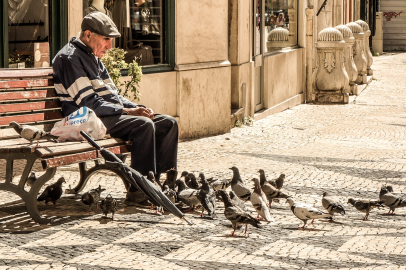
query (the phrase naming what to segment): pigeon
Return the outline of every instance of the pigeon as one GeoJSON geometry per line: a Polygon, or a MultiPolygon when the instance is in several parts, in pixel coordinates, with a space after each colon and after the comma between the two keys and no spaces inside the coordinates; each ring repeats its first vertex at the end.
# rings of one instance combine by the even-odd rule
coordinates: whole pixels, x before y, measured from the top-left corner
{"type": "Polygon", "coordinates": [[[257,178],[253,178],[254,186],[254,191],[252,192],[250,200],[255,210],[257,211],[258,215],[262,217],[265,221],[269,222],[273,221],[273,219],[270,213],[270,211],[267,205],[267,199],[265,195],[262,191],[259,180],[257,178]]]}
{"type": "Polygon", "coordinates": [[[100,196],[101,192],[105,191],[107,189],[101,188],[101,185],[99,185],[99,187],[95,189],[90,190],[90,191],[83,194],[81,200],[84,204],[89,205],[89,209],[86,211],[90,212],[91,211],[91,207],[95,202],[96,206],[96,211],[99,210],[99,204],[100,196]]]}
{"type": "Polygon", "coordinates": [[[166,172],[167,176],[165,181],[163,185],[163,186],[168,185],[170,189],[174,189],[175,187],[175,182],[177,178],[178,173],[176,169],[174,168],[171,169],[167,171],[166,172]]]}
{"type": "Polygon", "coordinates": [[[14,128],[15,131],[23,138],[30,141],[32,145],[33,141],[37,141],[37,148],[39,145],[39,140],[44,139],[51,141],[57,142],[58,136],[51,135],[49,132],[44,132],[46,131],[37,128],[37,127],[25,125],[21,125],[14,121],[11,121],[9,125],[14,128]]]}
{"type": "Polygon", "coordinates": [[[176,186],[178,187],[177,194],[178,201],[180,201],[184,203],[190,207],[187,211],[191,211],[195,208],[193,207],[200,205],[200,201],[197,197],[199,191],[194,189],[188,189],[182,179],[178,179],[177,181],[176,179],[176,186]]]}
{"type": "MultiPolygon", "coordinates": [[[[322,202],[322,206],[332,215],[334,215],[336,213],[343,215],[345,214],[345,210],[343,206],[336,200],[333,197],[329,196],[327,192],[324,192],[323,195],[322,202]]],[[[332,218],[331,219],[332,221],[332,218]]]]}
{"type": "Polygon", "coordinates": [[[214,190],[210,187],[207,181],[204,177],[201,177],[202,186],[199,190],[197,197],[203,207],[202,208],[202,212],[200,216],[203,216],[204,209],[205,210],[207,211],[209,216],[213,218],[217,216],[215,212],[216,208],[216,198],[214,190]]]}
{"type": "Polygon", "coordinates": [[[383,207],[383,206],[380,201],[376,200],[355,200],[351,198],[349,198],[348,201],[348,203],[354,206],[358,211],[366,213],[366,214],[363,220],[368,220],[368,217],[371,210],[376,207],[383,207]]]}
{"type": "Polygon", "coordinates": [[[33,184],[38,178],[35,172],[36,171],[31,171],[31,172],[28,178],[27,179],[26,184],[31,187],[33,184]]]}
{"type": "Polygon", "coordinates": [[[101,208],[106,217],[108,213],[112,213],[112,220],[114,220],[114,214],[117,209],[116,210],[117,204],[117,202],[110,194],[106,196],[106,198],[102,200],[101,204],[101,208]]]}
{"type": "MultiPolygon", "coordinates": [[[[151,170],[148,174],[147,179],[151,182],[159,189],[161,189],[161,187],[158,182],[155,178],[154,174],[151,170]]],[[[159,213],[158,212],[162,213],[164,212],[163,207],[159,206],[157,206],[155,213],[159,213]]],[[[153,210],[154,209],[154,205],[155,204],[151,203],[151,208],[149,209],[153,210]]],[[[173,175],[172,175],[168,177],[173,177],[173,175]]],[[[167,186],[169,185],[164,185],[167,186]]]]}
{"type": "Polygon", "coordinates": [[[265,194],[269,202],[269,207],[271,207],[273,199],[285,198],[288,198],[289,196],[289,195],[279,190],[275,187],[270,184],[266,179],[262,178],[260,181],[260,185],[264,194],[265,194]]]}
{"type": "Polygon", "coordinates": [[[170,189],[168,185],[166,185],[164,186],[164,190],[163,192],[168,199],[169,199],[174,205],[177,199],[176,192],[172,189],[170,189]]]}
{"type": "Polygon", "coordinates": [[[231,184],[231,179],[213,179],[211,182],[208,178],[208,181],[210,185],[215,191],[222,190],[226,190],[231,184]]]}
{"type": "Polygon", "coordinates": [[[241,200],[246,201],[250,200],[251,192],[244,184],[239,173],[239,171],[237,167],[233,166],[234,167],[230,168],[233,172],[233,177],[231,183],[231,188],[234,192],[241,200]]]}
{"type": "Polygon", "coordinates": [[[187,187],[191,188],[192,189],[199,189],[200,186],[194,174],[193,173],[189,173],[188,176],[189,181],[188,182],[187,187]]]}
{"type": "Polygon", "coordinates": [[[229,191],[229,196],[233,205],[239,208],[243,211],[247,211],[247,207],[245,203],[245,202],[238,198],[238,197],[233,191],[229,191]]]}
{"type": "Polygon", "coordinates": [[[284,182],[285,176],[284,174],[281,174],[277,179],[269,181],[266,178],[265,173],[263,169],[261,169],[258,171],[260,174],[260,182],[262,183],[267,182],[271,184],[274,187],[279,190],[282,188],[284,182]]]}
{"type": "Polygon", "coordinates": [[[250,224],[255,227],[259,228],[260,221],[251,216],[250,214],[244,211],[240,208],[234,205],[230,199],[229,195],[223,190],[219,190],[220,195],[221,195],[224,202],[225,209],[224,212],[225,217],[232,223],[233,231],[230,236],[235,236],[235,232],[237,228],[238,224],[246,224],[246,226],[244,234],[247,234],[246,233],[248,229],[247,225],[250,224]]]}
{"type": "Polygon", "coordinates": [[[51,185],[47,186],[40,196],[37,199],[37,201],[45,201],[45,205],[47,206],[48,201],[52,201],[53,205],[54,205],[54,209],[56,209],[56,206],[55,205],[57,200],[61,197],[63,192],[62,188],[62,184],[66,182],[64,177],[60,177],[56,182],[51,185]]]}
{"type": "MultiPolygon", "coordinates": [[[[391,186],[386,185],[382,185],[381,189],[384,188],[391,193],[395,192],[393,191],[393,187],[391,186]]],[[[382,201],[383,199],[383,197],[384,193],[382,192],[380,192],[379,196],[379,200],[382,201]]]]}
{"type": "Polygon", "coordinates": [[[299,229],[304,229],[308,220],[312,219],[311,225],[312,224],[314,224],[314,219],[327,218],[331,218],[333,214],[325,213],[310,205],[309,205],[302,203],[296,203],[290,196],[286,199],[290,206],[290,208],[293,214],[304,223],[302,227],[299,227],[299,229]]]}
{"type": "Polygon", "coordinates": [[[380,196],[380,199],[381,203],[386,206],[390,209],[388,213],[386,214],[394,214],[395,209],[398,208],[402,207],[406,207],[406,199],[400,197],[393,194],[385,187],[381,187],[379,198],[380,196]]]}

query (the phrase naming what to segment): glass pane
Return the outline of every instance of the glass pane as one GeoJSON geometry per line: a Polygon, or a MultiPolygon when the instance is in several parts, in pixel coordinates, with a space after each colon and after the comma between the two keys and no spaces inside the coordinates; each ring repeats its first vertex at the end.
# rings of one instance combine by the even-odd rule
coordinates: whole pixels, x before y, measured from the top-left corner
{"type": "Polygon", "coordinates": [[[121,37],[115,39],[114,43],[114,47],[123,49],[127,52],[125,61],[130,64],[135,58],[139,65],[144,66],[159,64],[165,63],[164,58],[163,39],[164,35],[163,16],[163,9],[162,0],[83,0],[84,16],[91,12],[96,10],[104,12],[112,18],[121,34],[121,37]]]}
{"type": "Polygon", "coordinates": [[[9,57],[9,68],[50,67],[49,35],[49,4],[48,0],[8,0],[8,11],[9,57]]]}
{"type": "Polygon", "coordinates": [[[261,0],[254,0],[255,15],[254,20],[254,56],[257,55],[261,54],[261,0]]]}
{"type": "Polygon", "coordinates": [[[277,50],[295,45],[297,45],[297,0],[265,0],[265,23],[264,36],[266,40],[266,52],[277,50]]]}

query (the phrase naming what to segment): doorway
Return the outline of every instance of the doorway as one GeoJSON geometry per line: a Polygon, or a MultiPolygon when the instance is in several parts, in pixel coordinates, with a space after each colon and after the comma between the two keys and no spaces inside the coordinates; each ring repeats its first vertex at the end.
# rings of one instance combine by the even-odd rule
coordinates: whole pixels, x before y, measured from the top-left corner
{"type": "Polygon", "coordinates": [[[253,50],[254,72],[254,90],[255,112],[263,109],[263,66],[264,38],[262,34],[262,30],[264,27],[264,18],[263,14],[264,0],[253,0],[253,32],[252,44],[253,50]]]}

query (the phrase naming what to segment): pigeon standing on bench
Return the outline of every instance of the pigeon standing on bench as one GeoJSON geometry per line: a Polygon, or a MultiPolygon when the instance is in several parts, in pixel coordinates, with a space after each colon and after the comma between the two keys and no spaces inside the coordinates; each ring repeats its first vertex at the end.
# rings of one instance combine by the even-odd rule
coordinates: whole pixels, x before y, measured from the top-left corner
{"type": "Polygon", "coordinates": [[[39,140],[43,139],[45,140],[57,142],[58,136],[51,135],[49,132],[44,132],[46,131],[37,128],[37,127],[25,125],[21,125],[14,121],[12,121],[11,123],[10,121],[10,126],[14,128],[15,131],[23,138],[30,141],[32,145],[33,141],[37,141],[37,148],[39,145],[39,140]]]}
{"type": "Polygon", "coordinates": [[[56,207],[55,205],[57,200],[62,196],[63,192],[62,188],[62,184],[66,182],[64,177],[61,177],[53,184],[45,188],[45,189],[42,193],[37,199],[37,201],[45,201],[45,205],[47,206],[48,201],[52,201],[54,206],[54,209],[56,209],[56,207]]]}
{"type": "Polygon", "coordinates": [[[33,184],[38,178],[35,172],[36,171],[31,171],[31,172],[28,178],[27,179],[26,184],[31,187],[33,184]]]}
{"type": "Polygon", "coordinates": [[[94,204],[96,204],[96,211],[99,210],[99,204],[100,196],[101,192],[105,191],[107,189],[101,188],[101,185],[99,185],[99,187],[95,189],[90,190],[90,191],[83,194],[81,200],[84,204],[89,205],[89,209],[86,211],[90,212],[91,210],[91,206],[94,204]]]}

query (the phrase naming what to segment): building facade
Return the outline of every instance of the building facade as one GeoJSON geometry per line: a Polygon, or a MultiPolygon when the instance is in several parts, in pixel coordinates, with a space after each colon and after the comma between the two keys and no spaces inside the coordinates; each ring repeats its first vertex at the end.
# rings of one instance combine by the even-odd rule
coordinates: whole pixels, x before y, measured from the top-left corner
{"type": "Polygon", "coordinates": [[[361,15],[360,9],[364,0],[197,0],[9,0],[2,3],[0,11],[3,15],[0,27],[0,63],[2,68],[39,68],[51,65],[51,59],[70,38],[78,35],[83,16],[96,9],[111,16],[123,36],[115,41],[113,46],[127,50],[128,61],[132,61],[133,57],[143,55],[140,61],[144,73],[140,88],[141,96],[140,103],[152,108],[156,112],[176,116],[179,122],[181,138],[191,138],[228,132],[234,125],[236,121],[249,116],[257,120],[305,102],[312,102],[312,73],[315,67],[317,33],[324,28],[357,20],[361,15]]]}

